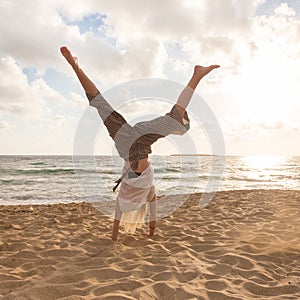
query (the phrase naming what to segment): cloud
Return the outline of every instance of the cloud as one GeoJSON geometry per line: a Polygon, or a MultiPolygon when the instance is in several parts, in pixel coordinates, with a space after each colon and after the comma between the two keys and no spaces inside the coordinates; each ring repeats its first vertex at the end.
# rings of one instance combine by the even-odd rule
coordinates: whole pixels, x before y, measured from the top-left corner
{"type": "MultiPolygon", "coordinates": [[[[259,2],[250,0],[213,0],[199,1],[165,0],[158,5],[155,1],[146,0],[142,2],[137,0],[121,1],[87,1],[83,2],[69,1],[46,1],[38,2],[29,0],[22,4],[11,1],[5,1],[0,4],[2,15],[0,22],[0,29],[3,36],[0,42],[1,52],[12,56],[21,64],[42,68],[53,67],[71,73],[59,56],[58,49],[60,45],[65,44],[69,45],[79,57],[83,65],[88,67],[90,75],[105,84],[121,80],[146,76],[163,76],[164,70],[163,66],[169,58],[166,52],[166,43],[180,43],[189,54],[189,58],[192,63],[202,57],[203,61],[230,54],[237,46],[237,39],[249,36],[251,24],[249,19],[254,13],[259,2]],[[79,27],[69,21],[78,21],[89,15],[98,13],[104,17],[99,20],[99,33],[102,37],[91,32],[80,33],[79,27]],[[195,44],[196,53],[189,51],[191,43],[195,44]]],[[[239,58],[233,59],[239,63],[239,58]]]]}
{"type": "Polygon", "coordinates": [[[283,131],[287,132],[292,131],[296,131],[300,130],[300,122],[298,125],[294,122],[287,122],[289,121],[283,122],[285,121],[267,122],[268,121],[259,124],[259,126],[263,129],[268,130],[279,131],[283,131]]]}
{"type": "Polygon", "coordinates": [[[67,102],[63,96],[48,85],[42,78],[38,78],[30,82],[20,67],[12,57],[3,57],[0,62],[0,112],[17,116],[28,118],[38,118],[49,115],[52,110],[48,107],[53,103],[54,103],[60,106],[66,106],[67,102]]]}
{"type": "Polygon", "coordinates": [[[285,16],[289,17],[291,16],[295,16],[296,14],[295,10],[289,7],[287,3],[285,2],[286,3],[281,3],[274,11],[275,15],[285,16]]]}
{"type": "Polygon", "coordinates": [[[82,109],[86,109],[88,106],[88,102],[86,98],[81,96],[82,95],[72,92],[70,94],[70,104],[78,108],[82,109]]]}
{"type": "Polygon", "coordinates": [[[38,96],[28,82],[26,75],[22,71],[20,67],[15,62],[11,56],[6,58],[2,58],[0,62],[0,111],[2,112],[19,115],[30,116],[35,116],[43,114],[48,112],[48,111],[44,104],[40,100],[38,96]]]}
{"type": "Polygon", "coordinates": [[[43,79],[39,78],[38,78],[31,83],[31,87],[32,91],[42,99],[48,103],[55,102],[61,105],[66,104],[66,101],[64,97],[59,93],[55,90],[50,87],[49,86],[43,79]]]}
{"type": "Polygon", "coordinates": [[[54,6],[48,1],[43,2],[29,1],[24,1],[17,3],[13,1],[1,1],[0,7],[1,11],[0,28],[1,34],[0,47],[2,53],[11,55],[17,59],[20,63],[37,67],[45,67],[53,65],[57,59],[58,42],[63,38],[64,40],[79,39],[80,37],[79,29],[75,26],[66,26],[57,12],[54,6]]]}
{"type": "MultiPolygon", "coordinates": [[[[165,43],[178,43],[188,62],[191,70],[193,64],[200,62],[204,64],[222,58],[221,62],[223,66],[229,65],[232,67],[241,63],[242,57],[246,53],[251,51],[253,44],[248,40],[252,33],[252,24],[249,18],[254,16],[255,9],[258,5],[258,1],[230,1],[226,0],[210,1],[169,1],[162,2],[159,6],[153,1],[146,1],[142,4],[138,1],[132,1],[128,2],[120,1],[107,1],[101,7],[107,16],[104,21],[108,29],[107,33],[116,39],[117,45],[125,49],[129,49],[132,44],[140,43],[146,37],[149,41],[160,41],[161,48],[165,47],[165,43]]],[[[149,43],[147,47],[153,56],[160,57],[160,61],[165,63],[173,57],[163,57],[163,51],[154,47],[155,43],[152,42],[152,47],[149,43]]],[[[135,60],[145,57],[145,61],[150,62],[142,49],[146,47],[143,47],[135,49],[131,49],[135,60]]],[[[138,66],[140,71],[147,68],[147,64],[143,66],[138,66]]],[[[151,73],[160,72],[159,68],[153,68],[151,73]]],[[[131,59],[130,60],[133,66],[137,63],[131,59]]]]}
{"type": "Polygon", "coordinates": [[[70,138],[66,136],[68,136],[69,130],[71,126],[74,126],[74,118],[70,116],[60,115],[61,114],[57,114],[46,120],[47,123],[48,121],[48,128],[57,134],[59,134],[65,136],[66,138],[70,138]]]}
{"type": "Polygon", "coordinates": [[[266,139],[266,138],[271,139],[284,134],[288,135],[300,131],[300,123],[287,120],[267,121],[269,120],[250,120],[252,119],[244,120],[235,120],[222,122],[223,133],[226,140],[233,139],[237,140],[260,141],[266,139]]]}
{"type": "MultiPolygon", "coordinates": [[[[0,47],[2,55],[9,55],[15,58],[21,66],[41,68],[51,67],[72,74],[59,54],[59,46],[67,44],[79,58],[83,66],[88,66],[89,73],[94,78],[99,79],[105,83],[113,82],[119,79],[134,78],[142,76],[161,75],[162,58],[166,55],[159,39],[150,37],[140,30],[140,37],[136,42],[123,44],[120,36],[115,46],[111,40],[112,36],[108,38],[105,29],[115,24],[103,24],[99,21],[99,32],[103,32],[103,37],[87,32],[81,34],[78,26],[69,24],[67,20],[81,19],[85,16],[99,12],[109,14],[109,6],[104,2],[96,5],[86,2],[74,3],[74,1],[44,1],[40,2],[28,1],[20,4],[13,1],[5,1],[0,4],[1,13],[0,28],[1,34],[0,47]],[[104,10],[107,5],[108,10],[104,10]]],[[[114,16],[120,14],[122,10],[118,9],[114,16]]],[[[131,22],[132,26],[138,27],[135,23],[131,22]]],[[[132,30],[130,34],[126,36],[133,36],[132,30]]]]}
{"type": "Polygon", "coordinates": [[[0,130],[7,130],[14,129],[15,127],[15,126],[11,124],[4,120],[0,120],[0,130]]]}

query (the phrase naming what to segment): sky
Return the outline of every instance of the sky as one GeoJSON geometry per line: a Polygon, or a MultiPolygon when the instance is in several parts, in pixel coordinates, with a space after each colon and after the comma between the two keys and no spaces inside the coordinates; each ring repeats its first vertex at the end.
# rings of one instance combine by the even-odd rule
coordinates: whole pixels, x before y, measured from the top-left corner
{"type": "MultiPolygon", "coordinates": [[[[60,46],[67,45],[78,58],[80,65],[102,92],[127,81],[145,78],[161,78],[184,84],[189,80],[195,64],[220,64],[221,68],[208,75],[198,87],[197,92],[209,106],[219,122],[225,141],[226,155],[300,155],[300,90],[299,86],[300,70],[300,1],[260,0],[148,0],[97,0],[92,1],[58,0],[1,0],[0,5],[0,135],[1,143],[0,154],[61,154],[72,155],[75,132],[80,119],[89,105],[84,93],[70,66],[64,60],[59,51],[60,46]]],[[[167,108],[165,103],[141,101],[133,106],[120,103],[121,111],[129,121],[136,120],[144,113],[165,114],[167,108]]],[[[191,129],[189,133],[198,153],[211,154],[210,140],[191,112],[191,129]]],[[[114,154],[113,144],[103,127],[99,132],[95,148],[95,154],[114,154]]],[[[158,141],[153,148],[154,154],[169,154],[178,153],[178,147],[169,139],[158,141]]]]}

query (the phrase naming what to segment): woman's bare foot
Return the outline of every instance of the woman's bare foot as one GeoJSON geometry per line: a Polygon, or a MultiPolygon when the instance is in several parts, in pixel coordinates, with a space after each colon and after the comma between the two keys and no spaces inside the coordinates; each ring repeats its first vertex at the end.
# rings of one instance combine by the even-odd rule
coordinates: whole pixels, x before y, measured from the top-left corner
{"type": "Polygon", "coordinates": [[[60,50],[62,54],[68,62],[73,68],[76,67],[78,67],[78,61],[77,57],[73,57],[70,51],[67,47],[64,46],[60,48],[60,50]]]}
{"type": "Polygon", "coordinates": [[[200,79],[202,78],[213,70],[213,69],[221,67],[218,65],[212,65],[207,67],[199,66],[201,65],[196,65],[194,69],[194,74],[200,79]]]}

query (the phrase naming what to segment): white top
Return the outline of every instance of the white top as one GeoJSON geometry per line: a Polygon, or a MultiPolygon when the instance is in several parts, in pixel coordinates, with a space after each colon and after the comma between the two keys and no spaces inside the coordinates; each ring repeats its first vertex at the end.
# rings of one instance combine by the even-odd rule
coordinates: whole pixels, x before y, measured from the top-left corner
{"type": "MultiPolygon", "coordinates": [[[[149,193],[154,185],[154,171],[151,162],[147,168],[141,174],[141,175],[135,178],[128,178],[128,176],[125,177],[122,182],[120,188],[117,198],[119,202],[120,209],[122,212],[126,212],[140,209],[146,202],[152,200],[148,198],[149,193]]],[[[124,167],[125,171],[129,166],[129,164],[124,167]]]]}

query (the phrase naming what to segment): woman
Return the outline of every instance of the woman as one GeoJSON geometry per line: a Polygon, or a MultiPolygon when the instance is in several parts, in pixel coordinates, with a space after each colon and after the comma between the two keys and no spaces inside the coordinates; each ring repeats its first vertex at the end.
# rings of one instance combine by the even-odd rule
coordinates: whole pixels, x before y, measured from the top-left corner
{"type": "Polygon", "coordinates": [[[146,213],[146,204],[149,203],[150,210],[149,221],[149,232],[148,236],[153,236],[156,224],[156,195],[153,183],[153,170],[148,156],[151,152],[151,145],[157,140],[170,134],[184,134],[189,128],[189,119],[186,110],[194,91],[202,78],[214,69],[220,67],[217,65],[212,65],[208,67],[195,66],[193,75],[170,112],[165,115],[152,120],[138,123],[133,126],[129,125],[123,117],[111,107],[101,94],[93,82],[90,80],[79,66],[77,58],[73,56],[67,47],[60,47],[61,53],[72,67],[84,89],[91,106],[95,107],[114,141],[119,154],[125,161],[123,173],[113,190],[115,190],[121,182],[120,190],[117,197],[115,212],[115,216],[112,233],[112,240],[117,241],[120,223],[124,225],[126,231],[134,233],[138,223],[142,223],[146,213]]]}

